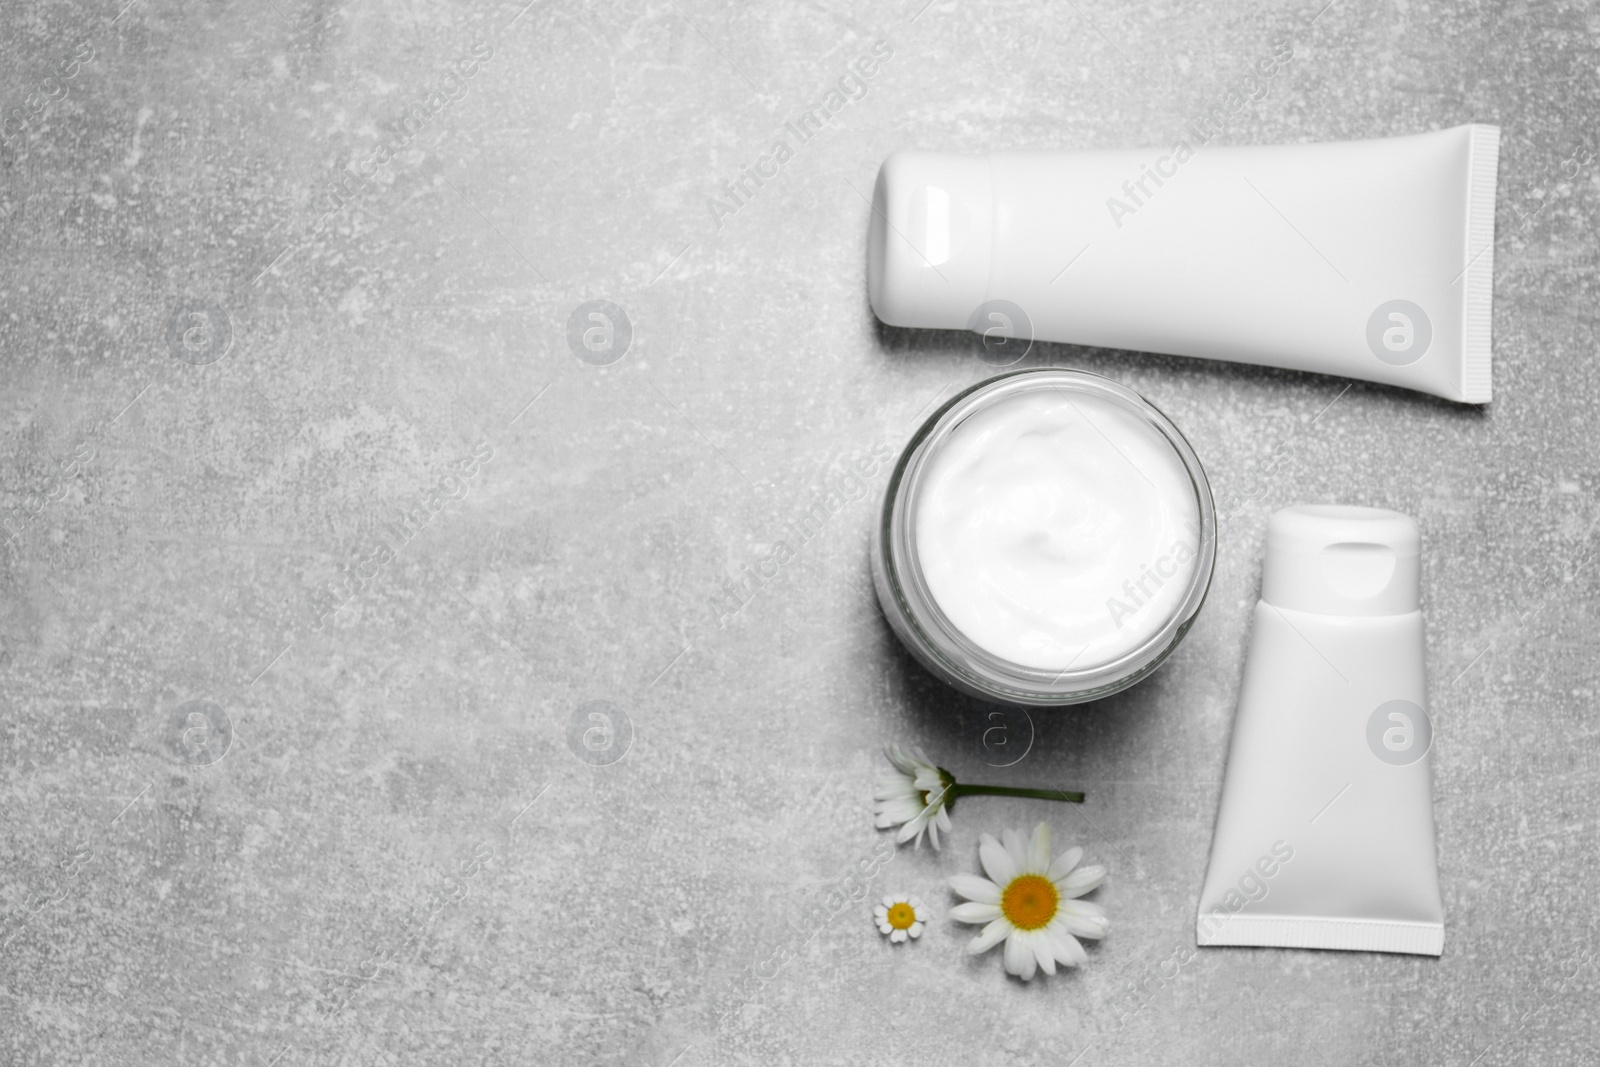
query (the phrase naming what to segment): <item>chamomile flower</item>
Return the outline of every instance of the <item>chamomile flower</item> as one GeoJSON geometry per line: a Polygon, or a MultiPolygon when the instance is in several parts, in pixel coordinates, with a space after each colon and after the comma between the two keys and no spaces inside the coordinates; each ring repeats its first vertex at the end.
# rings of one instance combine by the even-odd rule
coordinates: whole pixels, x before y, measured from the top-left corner
{"type": "Polygon", "coordinates": [[[903,843],[914,838],[919,846],[925,831],[935,849],[939,848],[939,831],[950,831],[951,825],[946,806],[954,779],[929,761],[920,749],[891,744],[886,749],[886,754],[896,770],[879,776],[874,793],[875,826],[880,829],[901,826],[895,841],[903,843]]]}
{"type": "Polygon", "coordinates": [[[1101,939],[1109,932],[1109,922],[1101,905],[1077,899],[1102,884],[1106,871],[1101,865],[1078,867],[1083,849],[1071,848],[1051,861],[1049,826],[1038,823],[1029,842],[1017,831],[1005,830],[1002,843],[986,832],[980,837],[979,855],[987,878],[961,874],[948,879],[950,887],[967,901],[949,910],[950,918],[969,924],[985,924],[966,950],[978,955],[1005,941],[1004,962],[1006,971],[1028,982],[1039,969],[1054,975],[1057,963],[1073,967],[1088,960],[1079,938],[1101,939]]]}
{"type": "Polygon", "coordinates": [[[935,849],[939,849],[939,832],[951,830],[950,812],[960,797],[984,795],[1031,798],[1081,803],[1085,798],[1083,792],[959,783],[950,772],[931,763],[920,749],[891,744],[884,750],[895,771],[878,776],[874,793],[875,826],[881,830],[899,826],[897,844],[915,839],[918,847],[925,832],[935,849]]]}
{"type": "Polygon", "coordinates": [[[895,944],[920,937],[929,917],[920,899],[906,894],[884,896],[881,904],[874,907],[874,917],[880,931],[895,944]]]}

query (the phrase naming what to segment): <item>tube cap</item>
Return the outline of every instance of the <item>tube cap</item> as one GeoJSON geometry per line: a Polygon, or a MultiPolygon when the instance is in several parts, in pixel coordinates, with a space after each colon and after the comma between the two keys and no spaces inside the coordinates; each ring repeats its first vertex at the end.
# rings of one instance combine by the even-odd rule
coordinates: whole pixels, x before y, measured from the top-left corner
{"type": "Polygon", "coordinates": [[[1366,616],[1407,614],[1420,608],[1420,531],[1411,517],[1396,511],[1362,506],[1300,505],[1279,509],[1269,518],[1261,599],[1277,607],[1327,615],[1366,616]]]}
{"type": "Polygon", "coordinates": [[[986,156],[923,152],[896,152],[886,159],[877,176],[869,235],[868,266],[869,296],[875,315],[890,326],[967,330],[971,314],[987,299],[993,226],[991,171],[986,156]]]}

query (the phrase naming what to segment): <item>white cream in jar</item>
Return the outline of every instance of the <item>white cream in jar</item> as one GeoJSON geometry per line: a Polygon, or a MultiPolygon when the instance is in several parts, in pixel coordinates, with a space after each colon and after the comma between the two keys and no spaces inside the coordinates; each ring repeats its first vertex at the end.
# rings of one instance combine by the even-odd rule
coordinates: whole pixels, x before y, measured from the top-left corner
{"type": "Polygon", "coordinates": [[[1216,516],[1209,485],[1199,458],[1175,424],[1138,393],[1100,375],[1067,369],[1036,368],[999,375],[961,391],[930,414],[908,441],[886,487],[880,521],[871,543],[874,586],[886,621],[914,657],[943,681],[985,701],[1057,707],[1093,700],[1124,690],[1160,667],[1192,626],[1208,591],[1215,557],[1216,516]]]}
{"type": "Polygon", "coordinates": [[[973,643],[1004,661],[1043,670],[1083,669],[1112,662],[1140,648],[1171,619],[1189,593],[1197,559],[1200,514],[1193,479],[1166,436],[1127,404],[1090,393],[1044,389],[1017,393],[967,416],[929,458],[912,511],[913,534],[922,575],[941,612],[973,643]]]}

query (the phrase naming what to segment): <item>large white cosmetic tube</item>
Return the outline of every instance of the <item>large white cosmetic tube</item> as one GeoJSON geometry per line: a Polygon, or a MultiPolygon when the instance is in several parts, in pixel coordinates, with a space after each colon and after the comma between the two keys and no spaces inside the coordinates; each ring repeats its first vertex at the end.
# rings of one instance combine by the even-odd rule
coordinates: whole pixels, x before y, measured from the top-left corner
{"type": "Polygon", "coordinates": [[[1237,361],[1358,378],[1410,388],[1460,402],[1485,403],[1491,399],[1490,336],[1498,127],[1467,125],[1430,133],[1356,142],[1237,147],[1207,145],[1194,133],[1167,149],[1004,152],[983,156],[902,151],[887,158],[877,177],[869,239],[869,294],[876,316],[892,326],[973,330],[988,337],[1023,338],[1237,361]]]}
{"type": "Polygon", "coordinates": [[[1256,608],[1211,856],[1197,916],[1197,944],[1341,949],[1439,955],[1443,945],[1443,911],[1438,882],[1429,756],[1433,730],[1425,710],[1423,621],[1419,608],[1419,531],[1412,519],[1397,512],[1367,507],[1299,506],[1278,510],[1269,521],[1261,598],[1256,608]]]}

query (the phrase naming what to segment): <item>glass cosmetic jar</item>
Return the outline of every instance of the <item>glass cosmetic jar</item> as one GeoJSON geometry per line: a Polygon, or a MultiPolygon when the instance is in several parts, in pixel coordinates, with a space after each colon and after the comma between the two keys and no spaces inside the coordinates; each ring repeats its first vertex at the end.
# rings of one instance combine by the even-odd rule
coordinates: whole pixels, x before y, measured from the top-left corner
{"type": "Polygon", "coordinates": [[[892,627],[913,655],[942,680],[981,699],[1032,706],[1058,706],[1097,699],[1131,686],[1161,665],[1191,627],[1209,588],[1215,559],[1216,517],[1208,480],[1194,450],[1173,423],[1139,394],[1101,375],[1043,367],[1004,374],[961,391],[935,411],[911,437],[892,472],[871,550],[876,594],[892,627]]]}

